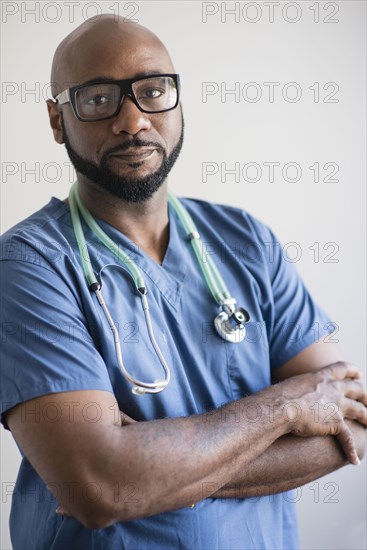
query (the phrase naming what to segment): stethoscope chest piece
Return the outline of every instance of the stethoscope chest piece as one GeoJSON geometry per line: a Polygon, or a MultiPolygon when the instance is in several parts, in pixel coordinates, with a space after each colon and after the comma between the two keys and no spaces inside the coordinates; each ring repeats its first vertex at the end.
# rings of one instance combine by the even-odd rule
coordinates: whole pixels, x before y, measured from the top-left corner
{"type": "Polygon", "coordinates": [[[223,311],[216,316],[214,320],[215,327],[219,335],[226,341],[234,343],[238,343],[244,340],[246,336],[246,329],[245,325],[250,319],[249,313],[243,308],[237,307],[230,313],[223,311]]]}
{"type": "MultiPolygon", "coordinates": [[[[95,292],[97,299],[104,312],[112,333],[115,347],[116,358],[121,371],[127,381],[132,384],[132,394],[139,396],[147,393],[154,394],[158,393],[166,388],[170,380],[170,370],[155,338],[152,326],[146,294],[147,290],[141,270],[124,251],[117,247],[115,243],[102,229],[84,205],[78,193],[76,184],[70,189],[69,200],[72,222],[80,254],[81,261],[88,287],[91,291],[95,292]],[[123,363],[119,334],[117,327],[110,313],[102,294],[102,281],[98,281],[92,268],[84,233],[79,214],[79,210],[85,222],[106,248],[116,255],[125,266],[133,279],[136,289],[140,296],[150,341],[160,362],[165,374],[164,378],[149,382],[142,381],[135,378],[127,371],[123,363]]],[[[216,302],[223,310],[214,318],[214,324],[219,335],[228,342],[238,343],[244,340],[246,335],[245,323],[251,318],[245,308],[235,307],[236,301],[230,294],[217,268],[209,254],[206,263],[203,259],[204,255],[203,242],[189,213],[171,193],[169,199],[184,227],[195,253],[207,284],[216,302]]]]}

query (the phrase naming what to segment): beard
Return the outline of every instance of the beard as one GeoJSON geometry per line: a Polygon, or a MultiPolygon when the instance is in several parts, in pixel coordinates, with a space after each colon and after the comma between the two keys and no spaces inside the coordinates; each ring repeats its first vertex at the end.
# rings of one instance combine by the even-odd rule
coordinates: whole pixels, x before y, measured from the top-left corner
{"type": "MultiPolygon", "coordinates": [[[[172,151],[168,156],[165,149],[158,143],[143,140],[137,137],[133,137],[132,139],[106,151],[103,155],[99,165],[80,156],[73,148],[68,137],[64,121],[63,115],[61,112],[61,122],[62,126],[64,143],[69,157],[76,171],[82,174],[89,180],[115,197],[126,203],[142,203],[151,198],[164,182],[176,161],[182,149],[184,134],[184,124],[183,115],[181,114],[182,125],[179,139],[172,151]],[[162,161],[160,166],[156,171],[141,178],[135,177],[130,177],[117,175],[109,166],[109,155],[124,151],[132,147],[138,147],[143,146],[154,147],[162,156],[162,161]]],[[[131,163],[130,168],[138,168],[140,163],[131,163]]]]}

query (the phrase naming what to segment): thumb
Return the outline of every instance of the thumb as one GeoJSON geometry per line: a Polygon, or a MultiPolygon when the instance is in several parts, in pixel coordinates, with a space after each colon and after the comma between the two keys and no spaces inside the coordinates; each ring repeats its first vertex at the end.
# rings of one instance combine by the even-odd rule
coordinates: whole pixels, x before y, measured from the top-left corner
{"type": "Polygon", "coordinates": [[[70,515],[62,506],[58,506],[55,511],[56,511],[57,514],[61,515],[70,516],[70,515]]]}

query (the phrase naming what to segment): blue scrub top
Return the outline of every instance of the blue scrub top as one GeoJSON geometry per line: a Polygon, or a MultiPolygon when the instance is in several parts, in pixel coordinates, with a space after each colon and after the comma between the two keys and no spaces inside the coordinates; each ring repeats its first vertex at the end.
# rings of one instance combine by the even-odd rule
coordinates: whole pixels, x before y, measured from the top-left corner
{"type": "MultiPolygon", "coordinates": [[[[315,341],[334,330],[333,324],[311,298],[293,265],[268,227],[240,209],[188,199],[182,200],[193,218],[202,237],[206,254],[211,255],[238,304],[248,310],[251,318],[245,340],[236,344],[226,342],[215,333],[213,320],[218,311],[181,224],[169,206],[169,243],[163,263],[159,265],[117,230],[99,219],[100,224],[118,246],[128,252],[143,272],[148,289],[149,306],[156,339],[171,370],[171,382],[163,392],[156,395],[135,396],[118,367],[111,331],[95,296],[88,289],[80,262],[68,206],[54,197],[45,207],[4,234],[1,240],[2,275],[1,422],[7,427],[2,413],[17,404],[48,393],[76,390],[106,390],[114,393],[120,409],[136,420],[179,417],[205,412],[270,385],[272,372],[315,341]]],[[[295,506],[293,492],[246,499],[203,499],[196,506],[124,523],[117,523],[105,529],[89,530],[76,520],[55,514],[58,503],[24,455],[13,494],[10,524],[11,537],[14,549],[60,550],[113,549],[294,549],[298,547],[295,506]]],[[[125,266],[84,226],[94,271],[102,276],[104,298],[118,327],[125,366],[138,379],[152,381],[162,376],[162,368],[149,340],[140,300],[125,266]]]]}

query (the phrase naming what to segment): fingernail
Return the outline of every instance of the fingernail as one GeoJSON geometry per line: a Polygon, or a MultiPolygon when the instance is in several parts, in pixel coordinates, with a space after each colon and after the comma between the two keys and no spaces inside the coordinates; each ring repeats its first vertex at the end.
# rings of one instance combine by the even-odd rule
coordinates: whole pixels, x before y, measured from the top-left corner
{"type": "Polygon", "coordinates": [[[357,457],[355,464],[356,465],[360,465],[361,463],[360,459],[357,457]]]}

